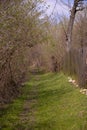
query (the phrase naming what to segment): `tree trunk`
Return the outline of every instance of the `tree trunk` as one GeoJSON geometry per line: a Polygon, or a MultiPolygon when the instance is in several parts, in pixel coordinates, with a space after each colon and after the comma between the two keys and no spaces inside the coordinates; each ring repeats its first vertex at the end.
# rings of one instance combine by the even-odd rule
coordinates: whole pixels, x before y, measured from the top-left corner
{"type": "Polygon", "coordinates": [[[78,6],[78,2],[81,0],[74,0],[74,3],[72,8],[69,22],[68,27],[66,41],[66,50],[68,53],[71,49],[72,45],[72,33],[74,21],[75,20],[76,10],[78,6]]]}
{"type": "Polygon", "coordinates": [[[72,34],[74,22],[77,9],[78,5],[80,0],[74,0],[74,2],[73,6],[71,10],[71,13],[69,22],[67,31],[66,42],[66,58],[67,62],[66,60],[67,64],[67,68],[66,68],[69,74],[71,73],[71,64],[72,66],[71,60],[71,56],[72,42],[72,34]]]}

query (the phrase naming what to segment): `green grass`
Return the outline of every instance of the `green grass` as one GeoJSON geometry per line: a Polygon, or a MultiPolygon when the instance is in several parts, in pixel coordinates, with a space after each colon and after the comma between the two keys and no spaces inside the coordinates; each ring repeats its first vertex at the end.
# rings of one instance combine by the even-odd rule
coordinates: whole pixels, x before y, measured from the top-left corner
{"type": "Polygon", "coordinates": [[[38,83],[39,87],[39,95],[38,99],[39,101],[38,106],[38,110],[36,114],[36,120],[37,118],[35,126],[36,125],[33,129],[44,130],[87,130],[87,97],[84,95],[80,94],[79,89],[77,89],[71,85],[72,84],[68,83],[67,76],[66,78],[63,74],[57,75],[59,74],[53,75],[55,74],[47,74],[42,76],[41,75],[41,79],[38,83]]]}
{"type": "Polygon", "coordinates": [[[10,104],[8,108],[4,113],[0,119],[1,124],[1,130],[87,130],[87,96],[80,93],[78,88],[76,88],[68,82],[68,81],[67,77],[63,74],[52,74],[48,73],[50,74],[36,75],[36,76],[32,78],[31,82],[26,83],[26,86],[22,89],[24,89],[23,92],[24,92],[22,96],[16,100],[11,104],[10,104]],[[35,105],[34,103],[31,108],[33,112],[31,114],[31,111],[28,113],[27,114],[31,119],[29,119],[29,121],[22,123],[20,121],[20,113],[22,113],[24,104],[28,97],[30,101],[31,100],[34,99],[37,101],[35,105]],[[37,94],[35,95],[30,93],[34,90],[37,94]],[[32,115],[34,119],[32,122],[32,117],[32,115]]]}
{"type": "Polygon", "coordinates": [[[27,83],[24,88],[22,88],[23,93],[20,97],[15,100],[9,105],[4,109],[0,110],[0,130],[16,130],[17,127],[16,127],[19,122],[19,116],[23,109],[23,106],[26,99],[27,101],[28,96],[28,92],[29,93],[31,89],[32,84],[31,82],[28,86],[27,83]]]}

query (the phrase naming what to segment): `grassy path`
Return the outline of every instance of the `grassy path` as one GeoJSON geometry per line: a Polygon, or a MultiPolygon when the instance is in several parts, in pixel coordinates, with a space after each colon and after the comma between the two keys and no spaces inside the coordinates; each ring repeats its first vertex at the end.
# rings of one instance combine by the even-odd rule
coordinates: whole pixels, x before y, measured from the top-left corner
{"type": "Polygon", "coordinates": [[[43,75],[38,75],[32,78],[32,79],[30,82],[26,83],[25,87],[23,89],[23,95],[21,96],[17,99],[11,104],[9,105],[8,109],[0,113],[1,114],[0,119],[0,129],[3,130],[87,130],[87,96],[85,95],[80,94],[79,90],[69,83],[68,82],[67,77],[66,77],[62,74],[45,74],[43,75]]]}

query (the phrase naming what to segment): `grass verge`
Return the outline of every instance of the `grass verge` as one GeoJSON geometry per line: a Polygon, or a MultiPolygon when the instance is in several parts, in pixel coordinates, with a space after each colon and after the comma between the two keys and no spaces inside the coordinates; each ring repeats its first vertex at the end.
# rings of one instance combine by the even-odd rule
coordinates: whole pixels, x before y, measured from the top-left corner
{"type": "Polygon", "coordinates": [[[64,74],[60,73],[62,74],[49,74],[37,75],[29,82],[25,85],[23,92],[24,92],[22,96],[21,96],[11,104],[10,104],[8,108],[4,113],[2,117],[0,117],[1,129],[4,130],[87,130],[87,96],[80,93],[78,88],[76,88],[72,85],[69,83],[67,78],[64,74]],[[38,102],[37,103],[32,105],[31,109],[33,110],[31,111],[27,111],[27,116],[28,114],[29,118],[33,118],[34,119],[29,119],[27,122],[21,123],[19,114],[23,112],[23,106],[27,99],[32,100],[30,99],[34,99],[38,102]],[[39,94],[32,93],[30,92],[35,92],[39,94]],[[33,117],[31,116],[32,114],[33,116],[33,117]]]}
{"type": "Polygon", "coordinates": [[[32,88],[32,82],[28,83],[30,84],[26,83],[25,87],[22,88],[22,90],[23,94],[15,100],[4,109],[0,110],[0,130],[19,130],[21,129],[18,129],[18,125],[20,121],[20,117],[19,116],[23,110],[23,108],[24,104],[27,99],[28,97],[29,99],[29,94],[32,88]]]}
{"type": "Polygon", "coordinates": [[[36,113],[36,122],[35,126],[31,126],[34,127],[31,129],[40,130],[87,130],[87,96],[80,93],[78,88],[75,88],[72,84],[68,83],[68,81],[67,77],[63,74],[46,74],[41,76],[39,81],[38,82],[39,91],[37,112],[36,113]]]}

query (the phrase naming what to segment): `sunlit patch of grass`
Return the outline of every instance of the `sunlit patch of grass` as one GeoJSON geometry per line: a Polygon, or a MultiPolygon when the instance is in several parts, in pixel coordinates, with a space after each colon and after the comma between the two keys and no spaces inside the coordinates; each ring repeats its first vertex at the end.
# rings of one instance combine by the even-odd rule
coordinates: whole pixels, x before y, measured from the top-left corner
{"type": "Polygon", "coordinates": [[[79,89],[77,89],[72,85],[69,83],[68,82],[66,75],[65,77],[62,73],[60,74],[48,74],[41,76],[41,80],[39,82],[38,80],[39,91],[38,102],[39,100],[38,106],[38,110],[36,114],[37,119],[36,122],[36,126],[32,129],[36,129],[37,128],[41,130],[86,130],[87,128],[87,96],[80,94],[79,89]]]}
{"type": "MultiPolygon", "coordinates": [[[[68,82],[67,75],[66,77],[63,73],[57,74],[47,73],[49,74],[41,74],[33,76],[30,82],[26,83],[26,84],[23,91],[24,92],[22,96],[21,96],[11,104],[10,104],[8,109],[0,119],[2,130],[87,130],[87,96],[80,93],[78,88],[75,87],[69,83],[68,82]],[[31,101],[31,98],[36,98],[34,99],[38,102],[32,107],[34,122],[27,121],[27,123],[21,123],[20,120],[19,114],[23,111],[23,107],[24,103],[27,99],[28,97],[31,101]],[[31,89],[33,91],[37,91],[38,94],[35,96],[30,95],[31,91],[30,93],[31,89]],[[34,110],[35,107],[35,112],[34,110]],[[33,86],[33,90],[32,88],[33,86]]],[[[31,110],[29,114],[31,119],[32,117],[32,115],[31,110]]]]}
{"type": "Polygon", "coordinates": [[[8,105],[7,109],[4,110],[4,114],[3,111],[2,112],[1,110],[2,114],[0,118],[0,129],[3,130],[14,130],[16,125],[18,124],[19,120],[19,115],[22,111],[23,109],[23,105],[25,101],[26,100],[32,85],[33,84],[28,85],[30,84],[26,84],[22,91],[23,91],[23,93],[20,97],[15,100],[10,104],[8,105]]]}

